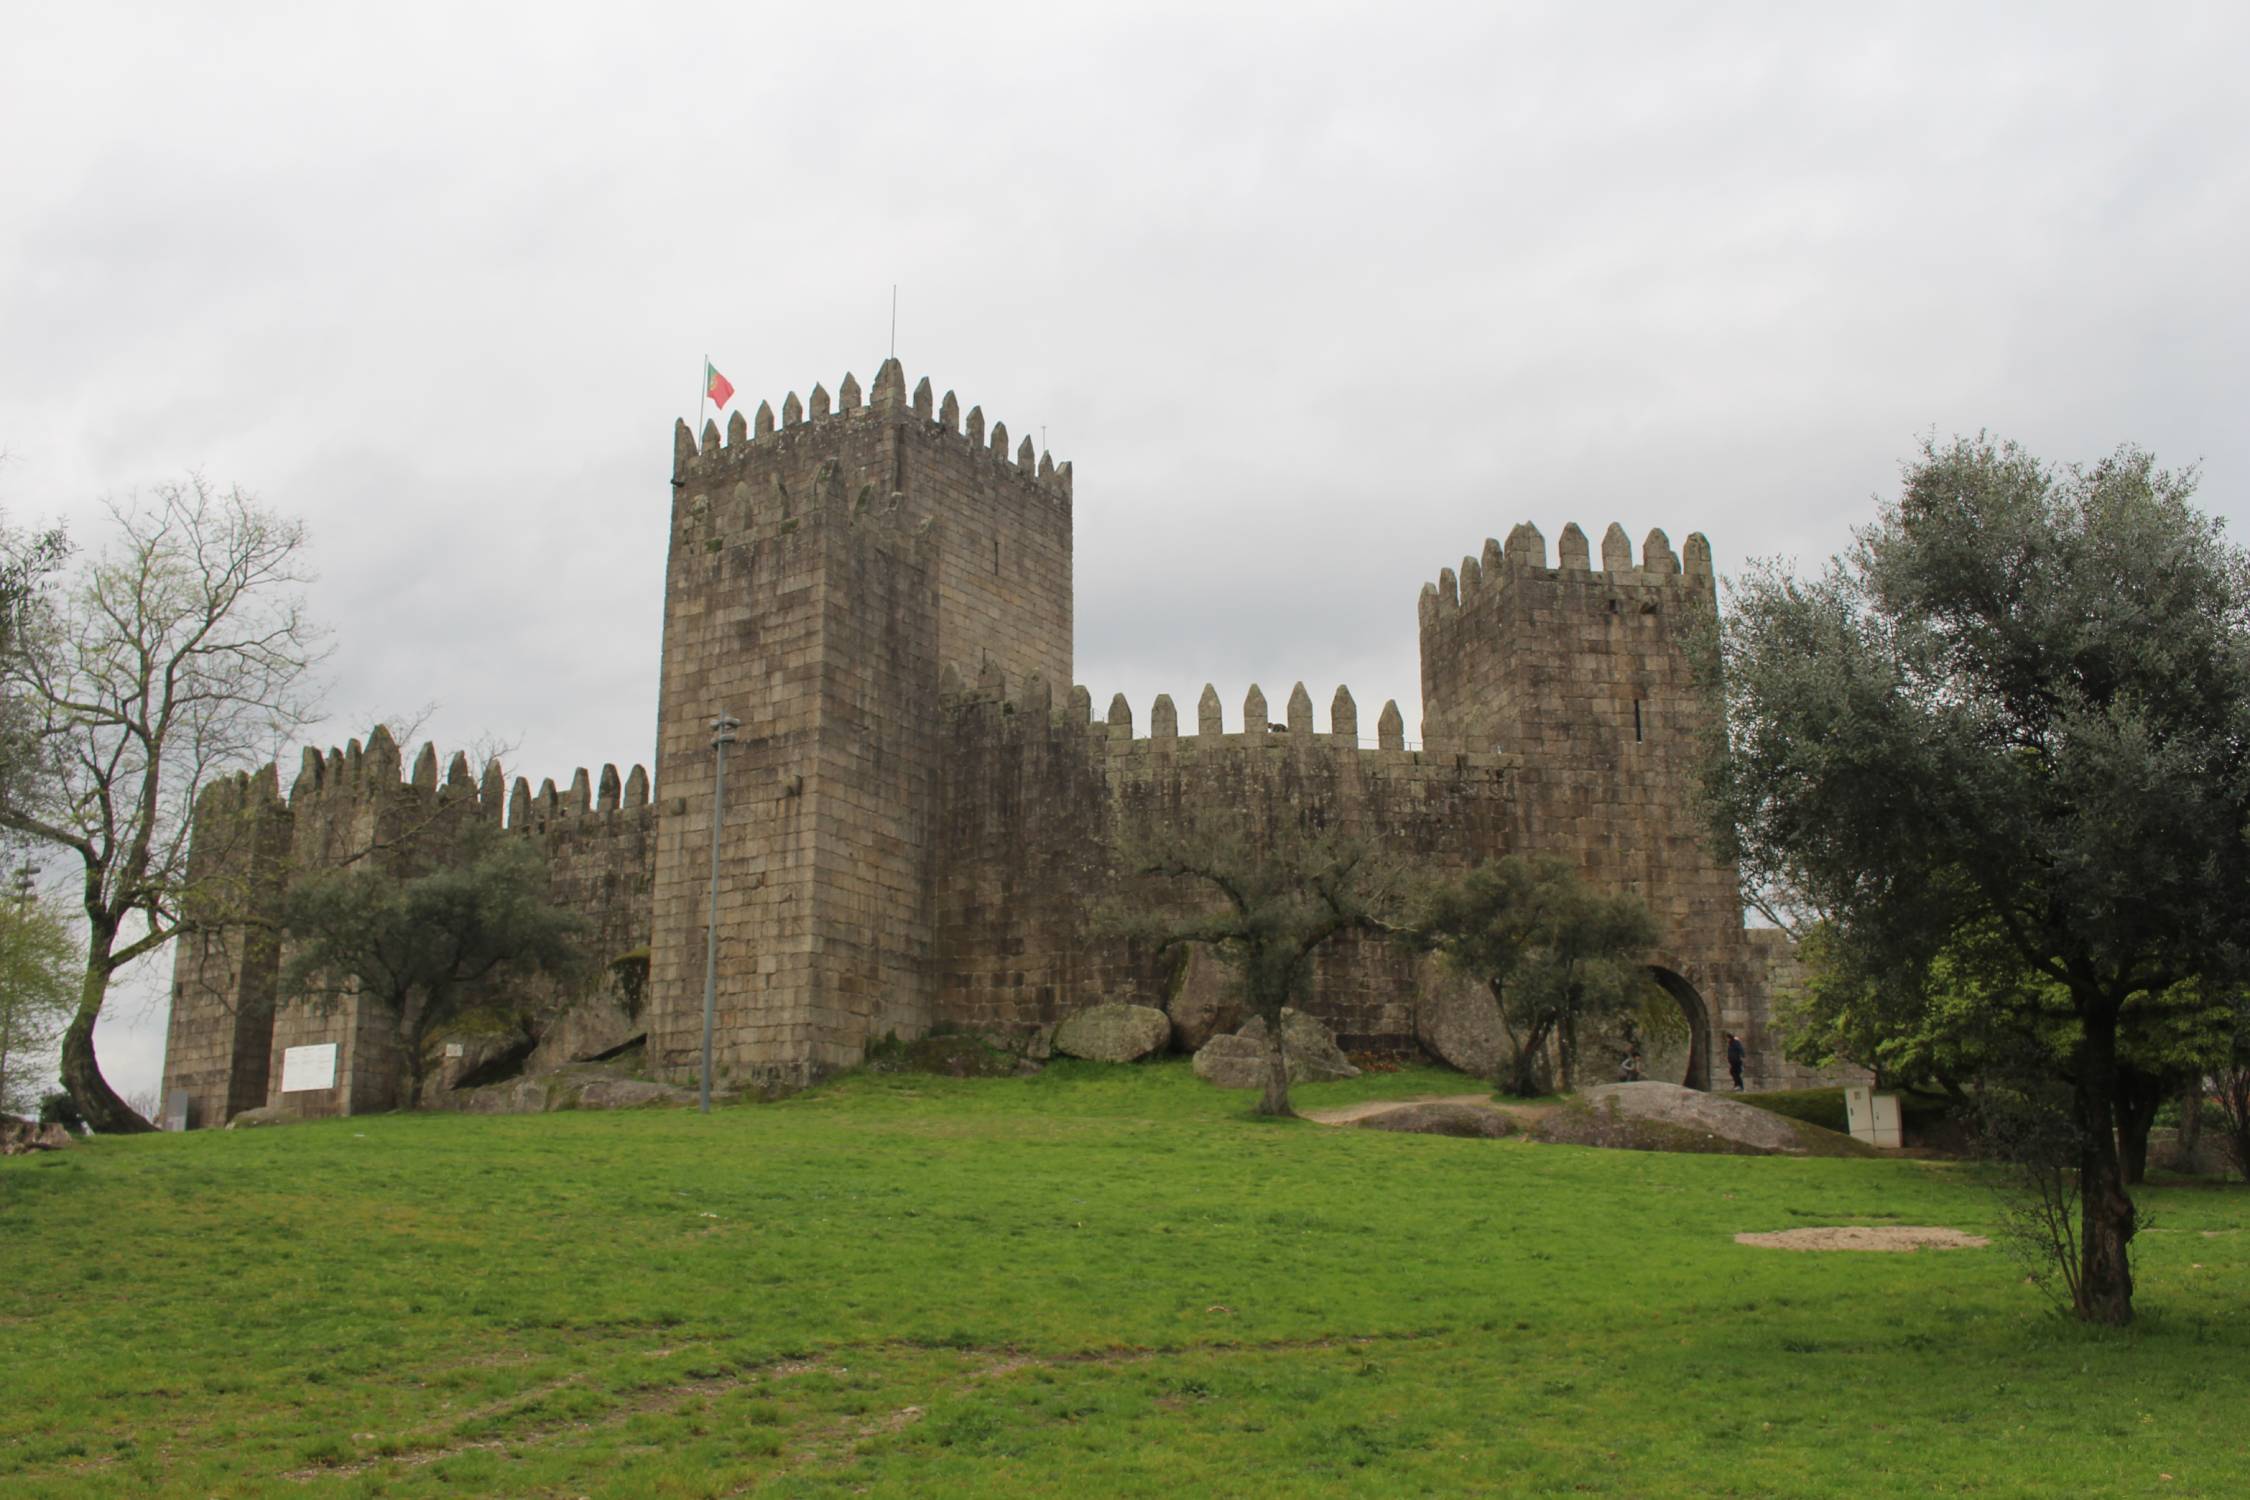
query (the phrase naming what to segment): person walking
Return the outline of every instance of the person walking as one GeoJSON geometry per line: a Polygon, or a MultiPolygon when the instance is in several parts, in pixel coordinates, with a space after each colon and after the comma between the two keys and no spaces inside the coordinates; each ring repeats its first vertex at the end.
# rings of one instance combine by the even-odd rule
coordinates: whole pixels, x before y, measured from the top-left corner
{"type": "Polygon", "coordinates": [[[1728,1032],[1726,1039],[1726,1057],[1734,1091],[1744,1092],[1744,1070],[1746,1059],[1746,1048],[1739,1036],[1728,1032]]]}

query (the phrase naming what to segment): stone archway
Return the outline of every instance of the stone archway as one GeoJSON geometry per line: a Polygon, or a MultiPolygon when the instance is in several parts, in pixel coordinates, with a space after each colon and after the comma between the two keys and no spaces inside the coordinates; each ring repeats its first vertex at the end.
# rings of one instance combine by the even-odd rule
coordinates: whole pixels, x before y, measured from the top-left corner
{"type": "MultiPolygon", "coordinates": [[[[1712,1031],[1709,1010],[1696,988],[1674,969],[1652,963],[1648,972],[1680,1007],[1687,1022],[1690,1037],[1687,1055],[1678,1081],[1690,1088],[1707,1091],[1711,1088],[1712,1031]]],[[[1673,1080],[1657,1073],[1660,1082],[1673,1080]]]]}

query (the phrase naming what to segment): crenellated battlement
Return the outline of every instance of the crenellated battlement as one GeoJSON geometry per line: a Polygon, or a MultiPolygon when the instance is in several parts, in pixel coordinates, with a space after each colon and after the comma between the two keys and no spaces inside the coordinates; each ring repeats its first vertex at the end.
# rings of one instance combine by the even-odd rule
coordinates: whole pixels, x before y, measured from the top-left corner
{"type": "MultiPolygon", "coordinates": [[[[391,807],[410,800],[435,808],[471,803],[477,818],[516,832],[535,831],[569,819],[645,814],[650,802],[648,772],[636,763],[623,778],[613,763],[601,767],[598,784],[585,767],[576,769],[566,789],[559,791],[550,777],[534,795],[526,778],[514,779],[512,793],[500,760],[489,758],[480,776],[472,776],[466,752],[454,751],[441,780],[438,770],[440,755],[433,741],[422,744],[409,774],[389,727],[378,724],[363,743],[356,738],[325,753],[310,745],[302,751],[299,772],[282,804],[292,813],[320,810],[331,813],[344,806],[391,807]]],[[[278,767],[270,763],[256,773],[239,773],[207,787],[203,798],[214,810],[242,806],[254,786],[273,798],[278,787],[278,767]]]]}
{"type": "Polygon", "coordinates": [[[1417,606],[1423,621],[1469,607],[1503,589],[1529,581],[1599,583],[1624,590],[1681,585],[1704,595],[1715,591],[1710,545],[1700,532],[1690,534],[1678,555],[1662,528],[1652,529],[1642,543],[1640,562],[1635,563],[1631,541],[1621,526],[1611,522],[1602,536],[1600,568],[1594,568],[1588,536],[1576,523],[1567,524],[1558,540],[1557,557],[1551,566],[1543,533],[1528,521],[1512,528],[1505,543],[1487,537],[1479,554],[1462,558],[1459,568],[1441,568],[1436,581],[1423,584],[1417,606]]]}
{"type": "Polygon", "coordinates": [[[833,400],[823,385],[814,384],[808,402],[792,391],[784,397],[778,418],[770,402],[760,401],[753,419],[736,409],[722,430],[716,419],[706,419],[699,434],[682,419],[675,424],[674,486],[717,477],[726,468],[756,459],[786,458],[801,449],[833,447],[839,439],[833,424],[914,426],[951,441],[999,476],[1025,483],[1068,506],[1072,494],[1073,466],[1037,449],[1028,435],[1012,450],[1005,422],[987,424],[981,406],[970,406],[964,419],[960,401],[950,389],[934,400],[930,380],[924,376],[908,395],[903,368],[894,356],[879,367],[870,397],[864,404],[856,376],[846,373],[833,400]]]}
{"type": "Polygon", "coordinates": [[[1396,699],[1385,700],[1372,738],[1362,737],[1356,700],[1347,686],[1338,686],[1329,701],[1327,729],[1316,728],[1313,698],[1302,681],[1294,685],[1282,720],[1272,720],[1263,688],[1253,683],[1244,695],[1238,729],[1229,731],[1215,685],[1206,683],[1199,698],[1196,721],[1189,733],[1181,731],[1177,707],[1170,693],[1159,693],[1149,707],[1146,733],[1136,734],[1133,709],[1123,693],[1114,694],[1102,715],[1095,715],[1093,694],[1083,686],[1073,686],[1058,705],[1052,687],[1034,673],[1011,692],[998,668],[987,662],[971,681],[951,662],[940,671],[940,704],[947,713],[997,709],[1003,718],[1028,726],[1050,726],[1082,732],[1114,754],[1146,748],[1161,753],[1209,753],[1223,750],[1316,748],[1352,750],[1371,758],[1397,756],[1415,760],[1430,756],[1501,768],[1513,763],[1513,756],[1469,753],[1459,746],[1409,743],[1396,699]]]}

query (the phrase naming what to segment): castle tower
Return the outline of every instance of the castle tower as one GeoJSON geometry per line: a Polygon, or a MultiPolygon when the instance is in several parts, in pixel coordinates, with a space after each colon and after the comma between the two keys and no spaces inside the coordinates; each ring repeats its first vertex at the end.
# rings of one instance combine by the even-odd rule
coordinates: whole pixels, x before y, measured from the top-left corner
{"type": "Polygon", "coordinates": [[[1680,1001],[1703,1043],[1690,1069],[1704,1085],[1721,1030],[1747,1031],[1751,1010],[1763,1011],[1764,966],[1744,938],[1736,871],[1713,854],[1697,809],[1703,738],[1719,705],[1695,677],[1688,650],[1716,616],[1716,591],[1708,542],[1694,533],[1678,558],[1661,530],[1648,533],[1637,564],[1624,530],[1613,524],[1603,537],[1598,567],[1580,527],[1567,525],[1551,565],[1542,533],[1526,523],[1424,587],[1419,605],[1425,739],[1432,750],[1506,751],[1522,757],[1516,781],[1520,824],[1510,848],[1570,856],[1597,886],[1639,894],[1663,929],[1656,976],[1680,1001]]]}
{"type": "Polygon", "coordinates": [[[965,675],[1069,682],[1071,666],[1071,474],[1024,445],[1011,455],[1005,427],[932,397],[926,380],[910,396],[895,359],[880,368],[867,404],[847,374],[833,403],[826,390],[731,420],[723,443],[717,425],[677,429],[659,706],[657,792],[660,809],[647,1013],[651,1064],[669,1077],[692,1077],[700,1049],[713,781],[712,720],[724,712],[742,721],[728,754],[725,816],[719,844],[717,1070],[724,1081],[792,1084],[858,1062],[869,1038],[926,1031],[931,1017],[932,831],[939,788],[939,673],[949,664],[965,675]]]}
{"type": "Polygon", "coordinates": [[[269,912],[280,898],[292,834],[291,812],[279,797],[276,770],[269,764],[257,776],[239,775],[208,784],[196,802],[188,872],[188,915],[196,929],[177,941],[161,1098],[167,1116],[184,1100],[190,1128],[223,1125],[233,1114],[265,1104],[272,1061],[271,1039],[278,967],[276,938],[270,926],[240,920],[245,914],[269,912]]]}

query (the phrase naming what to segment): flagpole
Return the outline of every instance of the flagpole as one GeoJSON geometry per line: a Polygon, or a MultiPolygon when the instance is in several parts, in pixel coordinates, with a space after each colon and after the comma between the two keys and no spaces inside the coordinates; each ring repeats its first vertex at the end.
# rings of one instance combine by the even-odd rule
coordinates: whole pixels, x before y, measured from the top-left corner
{"type": "Polygon", "coordinates": [[[708,396],[708,375],[710,364],[707,353],[705,359],[705,370],[699,373],[699,392],[694,423],[692,429],[699,444],[703,405],[708,396]]]}

